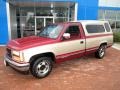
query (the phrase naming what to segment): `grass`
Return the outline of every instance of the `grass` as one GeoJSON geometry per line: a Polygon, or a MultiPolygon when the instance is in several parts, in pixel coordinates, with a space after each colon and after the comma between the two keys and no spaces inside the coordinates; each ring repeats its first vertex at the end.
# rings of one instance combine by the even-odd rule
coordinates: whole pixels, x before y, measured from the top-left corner
{"type": "Polygon", "coordinates": [[[114,32],[113,37],[114,35],[114,42],[120,42],[120,32],[114,32]]]}

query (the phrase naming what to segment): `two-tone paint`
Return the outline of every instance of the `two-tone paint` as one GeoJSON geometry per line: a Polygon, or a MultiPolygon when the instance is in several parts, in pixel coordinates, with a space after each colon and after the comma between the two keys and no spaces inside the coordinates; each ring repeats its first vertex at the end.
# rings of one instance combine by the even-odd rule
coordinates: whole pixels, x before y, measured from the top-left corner
{"type": "Polygon", "coordinates": [[[19,39],[13,40],[8,43],[7,48],[9,48],[5,57],[4,62],[6,66],[7,64],[16,69],[20,71],[29,71],[31,67],[32,63],[36,61],[36,56],[37,58],[40,57],[44,56],[47,57],[51,57],[52,59],[55,63],[59,63],[67,60],[71,60],[72,59],[81,57],[88,54],[96,52],[98,49],[99,51],[99,47],[104,44],[108,47],[110,47],[113,43],[113,34],[111,29],[110,32],[107,32],[106,27],[105,29],[104,23],[109,23],[105,21],[80,21],[78,22],[70,22],[62,23],[63,27],[61,32],[58,37],[59,38],[53,39],[52,39],[44,37],[40,37],[36,36],[26,37],[19,39]],[[66,31],[67,30],[69,26],[78,26],[79,28],[80,33],[77,37],[63,40],[63,36],[66,31]],[[103,25],[105,30],[105,32],[99,33],[90,34],[87,32],[86,25],[90,25],[88,24],[99,25],[103,25]],[[19,56],[20,58],[18,60],[13,58],[13,51],[15,52],[15,51],[19,52],[19,56]],[[9,54],[9,49],[12,53],[12,54],[9,54]]]}
{"type": "Polygon", "coordinates": [[[109,32],[105,31],[104,33],[90,34],[88,33],[86,29],[86,25],[93,24],[100,24],[102,25],[106,22],[104,21],[80,21],[78,22],[69,22],[61,24],[64,26],[64,27],[61,33],[57,39],[52,39],[48,38],[40,37],[35,36],[27,37],[20,39],[13,40],[8,44],[8,48],[12,48],[10,49],[15,50],[22,52],[24,56],[24,62],[30,63],[29,62],[30,60],[33,56],[45,53],[51,53],[53,54],[55,58],[55,62],[61,62],[63,61],[72,59],[77,58],[82,56],[96,51],[102,43],[106,43],[108,45],[106,46],[111,46],[113,42],[113,39],[112,30],[109,32]],[[62,38],[63,35],[67,28],[72,25],[77,25],[79,26],[80,34],[79,38],[75,39],[76,40],[67,40],[63,41],[62,38]]]}

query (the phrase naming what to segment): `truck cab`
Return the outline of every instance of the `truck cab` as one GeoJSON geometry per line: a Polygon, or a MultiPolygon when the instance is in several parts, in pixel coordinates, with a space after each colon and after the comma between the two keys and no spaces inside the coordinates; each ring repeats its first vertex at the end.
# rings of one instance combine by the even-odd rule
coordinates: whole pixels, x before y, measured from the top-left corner
{"type": "Polygon", "coordinates": [[[6,53],[5,57],[4,62],[6,66],[10,66],[20,71],[29,71],[33,74],[32,75],[38,78],[42,78],[47,76],[51,72],[53,64],[53,62],[55,63],[59,63],[64,61],[69,60],[76,58],[79,58],[83,56],[91,53],[95,53],[95,55],[98,59],[102,59],[105,55],[105,52],[106,48],[112,46],[113,42],[113,34],[109,24],[107,21],[94,21],[88,20],[90,21],[86,21],[68,22],[62,23],[49,25],[44,28],[35,36],[26,37],[14,40],[11,40],[8,44],[6,48],[6,53]]]}

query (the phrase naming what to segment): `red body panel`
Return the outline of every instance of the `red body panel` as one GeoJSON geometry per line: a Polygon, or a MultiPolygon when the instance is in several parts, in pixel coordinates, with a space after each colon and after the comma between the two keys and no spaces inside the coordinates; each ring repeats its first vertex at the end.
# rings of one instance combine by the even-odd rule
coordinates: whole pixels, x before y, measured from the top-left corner
{"type": "Polygon", "coordinates": [[[29,36],[31,37],[26,37],[18,39],[12,40],[8,43],[8,48],[11,48],[17,50],[21,50],[30,48],[42,45],[49,44],[57,42],[58,41],[53,39],[41,37],[35,36],[29,36]]]}
{"type": "MultiPolygon", "coordinates": [[[[77,51],[69,53],[68,53],[61,55],[56,56],[56,63],[60,63],[65,61],[68,60],[72,60],[73,59],[82,57],[82,56],[90,54],[96,52],[99,47],[99,46],[91,48],[84,50],[77,51]]],[[[111,45],[113,44],[109,44],[109,45],[106,46],[108,47],[113,46],[111,45]]]]}
{"type": "Polygon", "coordinates": [[[69,53],[68,53],[61,55],[56,56],[56,62],[59,63],[67,60],[71,60],[77,58],[79,58],[85,55],[85,50],[79,50],[81,51],[77,51],[69,53]]]}
{"type": "Polygon", "coordinates": [[[100,47],[98,46],[99,47],[95,47],[87,49],[86,50],[85,52],[85,50],[82,50],[69,53],[61,55],[56,56],[56,62],[58,63],[68,60],[73,60],[71,59],[79,58],[85,55],[92,54],[90,53],[96,52],[96,50],[100,47]],[[87,50],[89,50],[88,52],[87,50]]]}

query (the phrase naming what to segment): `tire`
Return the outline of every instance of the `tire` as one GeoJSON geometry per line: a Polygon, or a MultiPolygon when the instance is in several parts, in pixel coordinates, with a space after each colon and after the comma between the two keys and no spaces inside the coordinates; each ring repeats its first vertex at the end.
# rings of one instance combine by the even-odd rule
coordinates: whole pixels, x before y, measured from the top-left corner
{"type": "Polygon", "coordinates": [[[107,45],[101,45],[97,51],[95,53],[96,58],[101,59],[105,56],[106,46],[107,45]]]}
{"type": "Polygon", "coordinates": [[[38,58],[33,64],[30,68],[32,68],[30,70],[33,76],[37,78],[43,78],[49,75],[52,70],[52,62],[51,58],[47,57],[40,57],[42,58],[38,58]]]}

